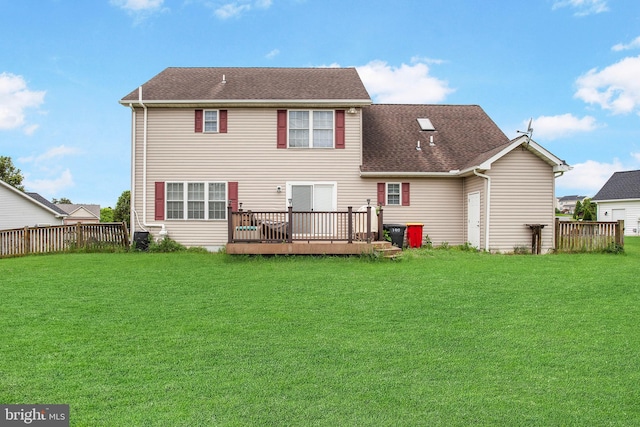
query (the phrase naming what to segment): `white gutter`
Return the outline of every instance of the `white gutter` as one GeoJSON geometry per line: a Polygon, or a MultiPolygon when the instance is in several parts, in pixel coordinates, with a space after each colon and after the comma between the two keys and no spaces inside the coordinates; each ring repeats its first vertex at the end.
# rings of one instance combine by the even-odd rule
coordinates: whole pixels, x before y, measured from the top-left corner
{"type": "Polygon", "coordinates": [[[481,173],[475,168],[473,171],[475,175],[487,180],[486,203],[486,210],[485,233],[485,251],[489,252],[490,221],[490,217],[491,209],[490,211],[491,189],[491,180],[490,176],[481,173]]]}

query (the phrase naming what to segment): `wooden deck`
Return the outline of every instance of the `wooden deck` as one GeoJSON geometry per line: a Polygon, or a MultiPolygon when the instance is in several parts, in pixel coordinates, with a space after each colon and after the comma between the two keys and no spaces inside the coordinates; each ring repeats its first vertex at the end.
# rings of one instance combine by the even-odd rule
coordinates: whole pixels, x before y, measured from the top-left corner
{"type": "Polygon", "coordinates": [[[389,242],[376,240],[379,236],[377,230],[382,228],[382,212],[374,220],[371,206],[355,212],[350,206],[347,211],[339,212],[294,212],[291,207],[286,211],[233,211],[230,204],[228,210],[229,225],[226,253],[230,254],[257,255],[358,255],[378,253],[389,254],[401,250],[391,246],[389,242]]]}
{"type": "Polygon", "coordinates": [[[295,241],[290,243],[285,242],[279,243],[258,243],[252,242],[230,243],[226,244],[226,253],[236,255],[367,255],[375,252],[380,253],[384,256],[396,254],[402,250],[393,246],[388,242],[354,242],[350,243],[344,242],[335,242],[319,241],[313,242],[299,241],[295,241]]]}

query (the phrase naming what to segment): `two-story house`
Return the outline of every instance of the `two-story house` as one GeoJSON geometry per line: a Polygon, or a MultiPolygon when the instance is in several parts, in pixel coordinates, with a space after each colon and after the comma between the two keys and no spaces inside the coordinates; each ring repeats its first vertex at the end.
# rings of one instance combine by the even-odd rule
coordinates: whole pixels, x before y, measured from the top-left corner
{"type": "Polygon", "coordinates": [[[372,205],[383,205],[385,222],[398,223],[415,222],[424,224],[423,231],[436,245],[442,242],[453,244],[471,243],[475,247],[495,251],[510,251],[531,241],[531,231],[525,224],[545,224],[541,246],[546,250],[553,248],[555,177],[570,167],[526,136],[510,141],[480,107],[453,105],[374,105],[354,68],[168,68],[119,101],[132,110],[131,231],[148,230],[155,235],[162,231],[187,246],[221,247],[228,241],[227,203],[251,210],[286,210],[291,202],[295,210],[333,211],[361,207],[370,200],[372,205]]]}

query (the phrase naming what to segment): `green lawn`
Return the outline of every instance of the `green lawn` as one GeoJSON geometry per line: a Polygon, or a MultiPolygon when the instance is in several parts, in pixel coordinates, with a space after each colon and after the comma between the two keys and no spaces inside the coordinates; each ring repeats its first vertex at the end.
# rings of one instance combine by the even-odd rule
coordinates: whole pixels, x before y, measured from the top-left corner
{"type": "Polygon", "coordinates": [[[640,238],[628,238],[623,255],[599,254],[516,256],[437,250],[412,250],[398,261],[351,258],[236,258],[220,254],[181,253],[163,254],[79,254],[39,256],[0,260],[0,403],[70,403],[72,426],[413,426],[523,425],[640,426],[640,238]]]}

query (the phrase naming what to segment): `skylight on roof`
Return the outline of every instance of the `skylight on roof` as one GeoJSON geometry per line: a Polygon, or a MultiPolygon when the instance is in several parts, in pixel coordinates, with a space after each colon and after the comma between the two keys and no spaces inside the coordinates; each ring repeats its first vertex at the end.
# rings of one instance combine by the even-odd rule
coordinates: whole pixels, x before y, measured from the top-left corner
{"type": "Polygon", "coordinates": [[[417,118],[417,120],[420,126],[422,131],[435,131],[435,128],[431,122],[430,119],[426,118],[417,118]]]}

